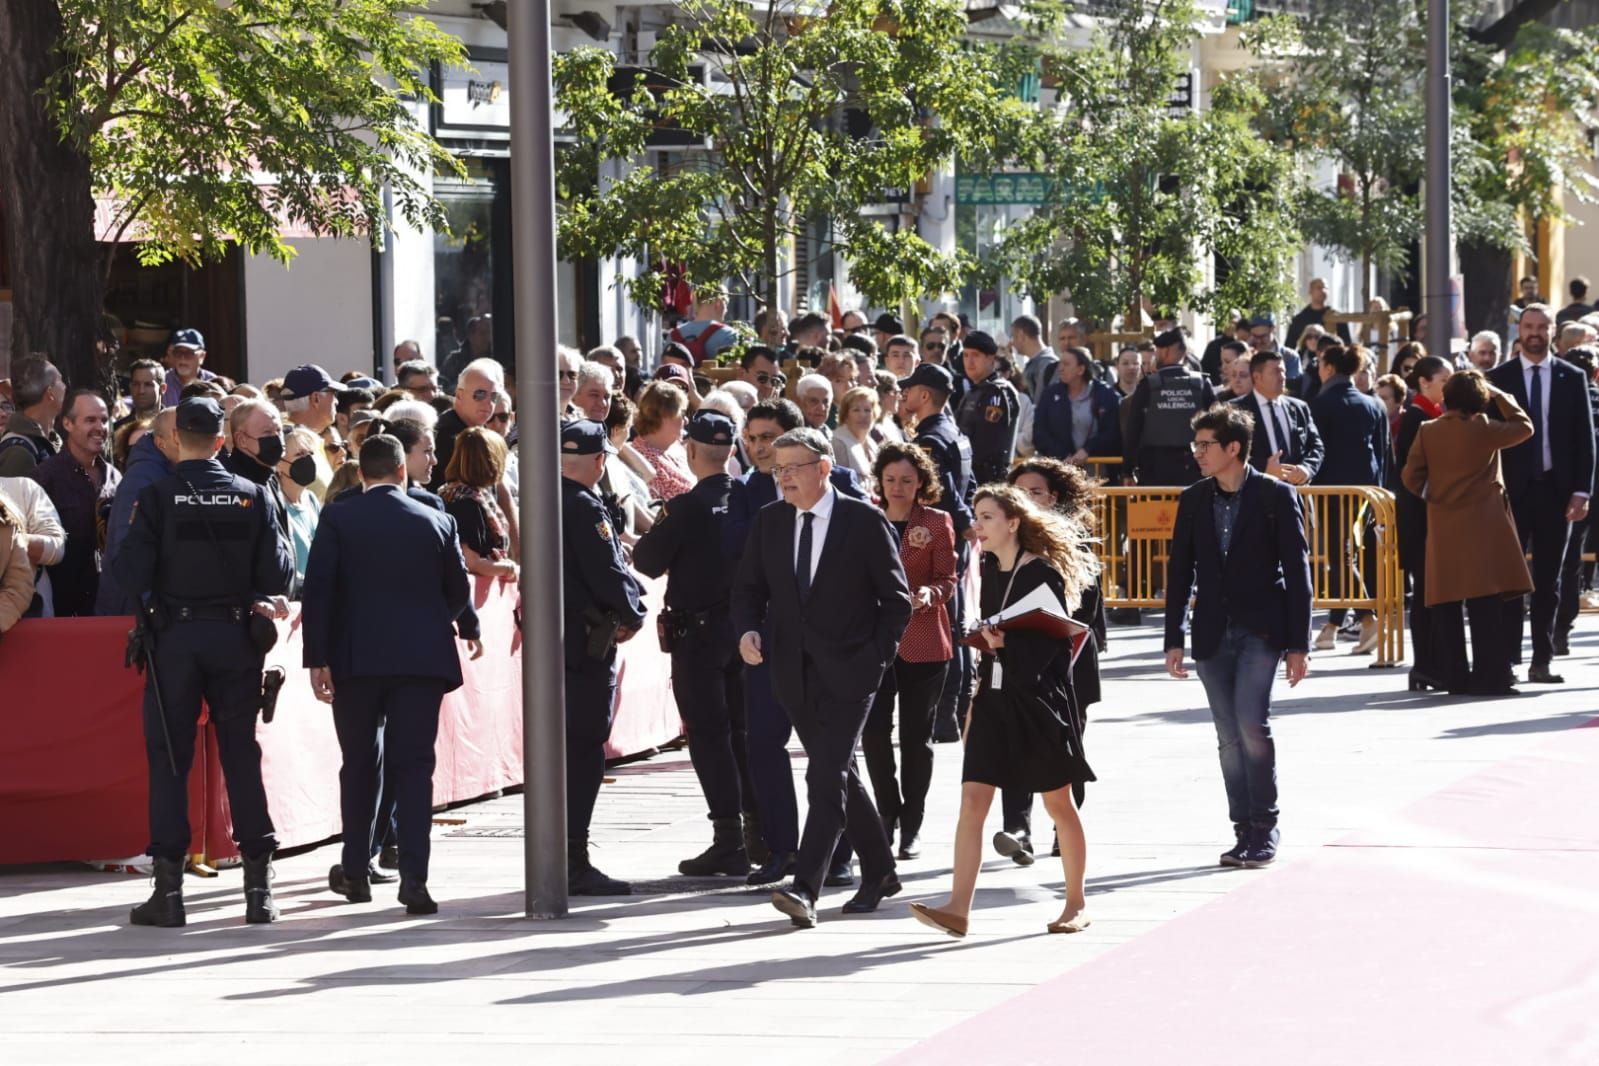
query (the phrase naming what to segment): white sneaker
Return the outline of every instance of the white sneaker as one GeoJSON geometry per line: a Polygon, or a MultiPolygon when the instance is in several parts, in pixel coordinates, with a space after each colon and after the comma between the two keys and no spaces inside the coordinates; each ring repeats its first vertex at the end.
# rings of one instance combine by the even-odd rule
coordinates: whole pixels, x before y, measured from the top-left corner
{"type": "Polygon", "coordinates": [[[1579,604],[1581,609],[1590,611],[1599,610],[1599,589],[1591,589],[1581,593],[1579,599],[1579,604]]]}
{"type": "Polygon", "coordinates": [[[1313,650],[1326,651],[1335,649],[1338,630],[1336,625],[1330,623],[1323,626],[1319,632],[1313,644],[1313,650]]]}

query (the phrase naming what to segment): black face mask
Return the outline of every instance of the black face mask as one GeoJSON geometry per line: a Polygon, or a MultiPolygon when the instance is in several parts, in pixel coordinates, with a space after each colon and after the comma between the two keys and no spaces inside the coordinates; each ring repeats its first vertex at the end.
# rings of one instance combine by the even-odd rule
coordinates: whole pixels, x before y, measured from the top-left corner
{"type": "Polygon", "coordinates": [[[281,435],[257,438],[258,451],[256,457],[262,465],[271,468],[276,466],[282,459],[284,452],[284,441],[281,435]]]}
{"type": "Polygon", "coordinates": [[[289,467],[289,477],[296,484],[302,487],[306,487],[310,485],[316,480],[317,472],[315,461],[311,455],[304,455],[292,462],[289,467]]]}

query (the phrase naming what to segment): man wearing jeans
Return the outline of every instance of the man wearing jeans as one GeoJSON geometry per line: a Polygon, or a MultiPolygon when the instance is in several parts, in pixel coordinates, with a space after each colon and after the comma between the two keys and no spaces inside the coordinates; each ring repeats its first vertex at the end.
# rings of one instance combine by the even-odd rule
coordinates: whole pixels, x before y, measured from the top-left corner
{"type": "Polygon", "coordinates": [[[1278,665],[1286,654],[1286,678],[1292,687],[1306,675],[1312,600],[1308,552],[1297,495],[1290,484],[1254,471],[1247,463],[1254,426],[1251,415],[1234,406],[1218,405],[1193,417],[1193,450],[1202,478],[1180,496],[1170,550],[1166,596],[1166,667],[1174,678],[1189,676],[1183,662],[1191,591],[1193,652],[1217,730],[1220,761],[1236,844],[1219,858],[1223,866],[1263,867],[1274,861],[1279,841],[1275,751],[1269,723],[1271,685],[1278,665]]]}

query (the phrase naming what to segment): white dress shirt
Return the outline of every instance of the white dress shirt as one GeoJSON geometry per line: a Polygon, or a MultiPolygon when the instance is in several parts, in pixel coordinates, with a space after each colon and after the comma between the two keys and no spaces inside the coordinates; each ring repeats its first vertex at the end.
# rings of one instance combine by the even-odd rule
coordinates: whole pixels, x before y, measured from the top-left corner
{"type": "Polygon", "coordinates": [[[1540,438],[1542,450],[1542,466],[1545,471],[1553,469],[1551,440],[1548,430],[1548,415],[1552,378],[1552,364],[1548,356],[1540,363],[1532,363],[1524,356],[1519,356],[1529,408],[1528,414],[1535,424],[1540,438]],[[1533,366],[1539,367],[1542,410],[1531,410],[1533,366]]]}
{"type": "Polygon", "coordinates": [[[1269,454],[1280,452],[1286,457],[1289,453],[1289,440],[1285,439],[1285,434],[1290,433],[1285,407],[1281,397],[1275,400],[1269,399],[1256,389],[1253,394],[1261,414],[1267,437],[1269,454]]]}
{"type": "Polygon", "coordinates": [[[816,578],[818,566],[836,498],[836,491],[829,482],[820,500],[807,511],[796,509],[794,562],[796,577],[799,572],[799,544],[804,525],[803,516],[808,513],[814,515],[811,525],[811,538],[810,576],[813,584],[816,578]]]}

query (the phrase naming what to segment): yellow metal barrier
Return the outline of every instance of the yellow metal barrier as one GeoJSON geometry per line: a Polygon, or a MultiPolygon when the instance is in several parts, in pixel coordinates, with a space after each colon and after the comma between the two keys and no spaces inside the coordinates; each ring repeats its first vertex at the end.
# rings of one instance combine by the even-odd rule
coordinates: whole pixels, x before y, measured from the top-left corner
{"type": "MultiPolygon", "coordinates": [[[[1298,490],[1306,515],[1314,609],[1346,608],[1372,611],[1379,629],[1374,666],[1393,666],[1404,659],[1404,618],[1403,581],[1398,559],[1394,496],[1384,489],[1362,486],[1302,486],[1298,490]]],[[[1105,486],[1099,488],[1094,505],[1098,522],[1102,590],[1107,608],[1163,607],[1170,536],[1182,487],[1105,486]]]]}

